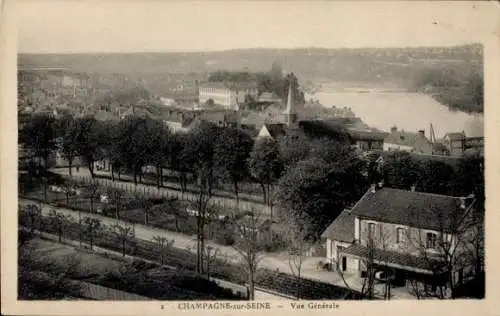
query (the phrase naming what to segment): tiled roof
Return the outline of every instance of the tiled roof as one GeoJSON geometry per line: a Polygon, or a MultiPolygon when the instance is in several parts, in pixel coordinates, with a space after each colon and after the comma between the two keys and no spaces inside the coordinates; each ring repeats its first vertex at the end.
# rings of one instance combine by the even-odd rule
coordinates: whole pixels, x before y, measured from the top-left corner
{"type": "MultiPolygon", "coordinates": [[[[372,259],[376,262],[399,267],[409,267],[428,271],[432,273],[433,270],[442,265],[438,265],[438,261],[434,259],[422,257],[419,257],[405,253],[390,251],[379,249],[373,249],[372,255],[372,259]]],[[[370,249],[360,244],[354,244],[349,247],[341,250],[341,252],[362,258],[366,258],[370,256],[370,249]]]]}
{"type": "Polygon", "coordinates": [[[417,133],[405,132],[407,131],[394,131],[389,134],[384,140],[385,143],[407,146],[413,147],[415,152],[423,153],[428,154],[432,153],[432,145],[430,141],[426,137],[421,135],[417,133]]]}
{"type": "Polygon", "coordinates": [[[388,223],[399,224],[420,228],[451,232],[459,220],[464,214],[465,210],[460,207],[460,199],[456,197],[388,188],[379,188],[373,193],[369,190],[351,210],[352,214],[360,217],[388,223]]]}
{"type": "Polygon", "coordinates": [[[354,229],[355,221],[354,223],[355,216],[345,209],[327,228],[321,235],[322,238],[327,238],[331,240],[336,240],[346,242],[351,242],[355,239],[354,234],[354,229]]]}

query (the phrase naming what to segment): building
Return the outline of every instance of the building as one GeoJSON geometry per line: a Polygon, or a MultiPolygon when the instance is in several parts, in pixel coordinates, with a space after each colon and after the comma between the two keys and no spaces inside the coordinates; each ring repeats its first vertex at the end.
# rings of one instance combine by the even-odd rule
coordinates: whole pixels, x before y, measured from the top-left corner
{"type": "Polygon", "coordinates": [[[397,130],[397,127],[392,127],[390,132],[384,140],[383,146],[383,150],[388,151],[398,150],[416,153],[425,154],[433,154],[433,146],[431,142],[425,135],[425,130],[419,130],[418,133],[413,133],[402,130],[397,130]]]}
{"type": "Polygon", "coordinates": [[[448,150],[451,156],[459,156],[463,155],[466,150],[472,149],[479,150],[483,155],[484,149],[484,136],[468,137],[466,136],[465,132],[456,132],[454,133],[447,133],[443,138],[443,143],[448,150]]]}
{"type": "Polygon", "coordinates": [[[257,138],[271,137],[271,138],[276,139],[278,138],[286,135],[286,125],[285,125],[281,123],[277,123],[271,124],[273,123],[269,123],[267,124],[263,124],[257,136],[257,138]]]}
{"type": "Polygon", "coordinates": [[[257,98],[258,92],[256,84],[248,83],[249,84],[233,83],[209,82],[210,83],[199,84],[198,91],[199,96],[198,99],[200,106],[211,106],[218,105],[227,110],[239,110],[239,105],[246,101],[247,96],[251,96],[253,98],[257,98]]]}
{"type": "Polygon", "coordinates": [[[350,210],[344,210],[323,233],[322,237],[326,242],[327,260],[344,272],[358,274],[362,277],[366,276],[367,264],[371,263],[376,269],[392,276],[394,286],[408,287],[418,283],[418,286],[434,288],[439,285],[449,284],[451,277],[454,285],[460,284],[470,277],[473,270],[471,262],[462,261],[466,239],[472,228],[468,224],[474,210],[474,196],[456,197],[386,188],[380,184],[372,186],[350,210]],[[446,261],[447,255],[453,252],[455,260],[446,261]],[[452,266],[451,271],[448,269],[450,261],[452,266]]]}

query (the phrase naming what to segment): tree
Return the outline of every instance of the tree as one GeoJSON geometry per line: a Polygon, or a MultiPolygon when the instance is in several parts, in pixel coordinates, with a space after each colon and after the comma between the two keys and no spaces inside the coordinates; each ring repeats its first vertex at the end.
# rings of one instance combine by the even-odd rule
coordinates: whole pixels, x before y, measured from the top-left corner
{"type": "Polygon", "coordinates": [[[385,186],[399,189],[408,190],[413,186],[414,186],[417,180],[417,174],[418,170],[414,159],[410,153],[402,151],[396,151],[388,154],[384,161],[383,169],[384,179],[384,184],[385,186]]]}
{"type": "Polygon", "coordinates": [[[33,204],[29,204],[25,206],[24,211],[30,220],[30,226],[31,234],[33,235],[36,227],[36,223],[41,220],[41,209],[35,205],[33,204]]]}
{"type": "Polygon", "coordinates": [[[278,142],[280,150],[280,154],[282,158],[286,169],[290,169],[294,167],[298,162],[308,157],[310,150],[310,142],[304,133],[300,132],[289,132],[286,136],[279,138],[278,142]]]}
{"type": "Polygon", "coordinates": [[[58,129],[58,134],[60,135],[61,143],[61,148],[62,152],[68,163],[68,169],[70,177],[72,176],[72,166],[75,159],[79,154],[81,150],[82,132],[80,124],[81,120],[74,119],[72,116],[68,115],[63,117],[57,121],[58,129]]]}
{"type": "Polygon", "coordinates": [[[167,239],[167,237],[158,235],[153,237],[153,241],[155,244],[157,250],[160,255],[160,261],[162,265],[165,264],[165,258],[169,255],[170,251],[173,246],[175,240],[173,239],[167,239]]]}
{"type": "Polygon", "coordinates": [[[244,268],[247,275],[248,288],[249,292],[249,300],[255,300],[255,280],[258,266],[263,257],[262,255],[265,247],[262,241],[261,236],[263,226],[263,222],[258,213],[253,210],[245,213],[235,213],[231,215],[231,221],[232,225],[235,230],[235,242],[233,247],[239,254],[244,268]]]}
{"type": "Polygon", "coordinates": [[[89,243],[90,243],[90,247],[91,251],[93,249],[93,245],[94,239],[101,231],[103,227],[102,226],[100,220],[90,217],[84,217],[82,223],[84,226],[84,228],[82,232],[82,239],[86,237],[88,237],[89,243]]]}
{"type": "Polygon", "coordinates": [[[20,143],[24,144],[27,148],[33,152],[34,156],[38,158],[38,169],[41,170],[41,161],[44,160],[44,166],[48,167],[48,158],[51,153],[56,147],[55,136],[55,121],[54,117],[47,115],[42,115],[36,114],[31,117],[27,124],[25,124],[20,134],[20,143]]]}
{"type": "Polygon", "coordinates": [[[169,162],[172,169],[180,173],[179,180],[181,187],[181,192],[184,194],[187,189],[187,173],[190,169],[189,160],[183,159],[183,150],[186,144],[187,137],[183,134],[172,134],[170,141],[169,162]]]}
{"type": "Polygon", "coordinates": [[[133,243],[133,242],[135,238],[135,233],[133,227],[130,225],[126,225],[122,226],[118,224],[116,224],[112,226],[112,231],[114,235],[117,240],[121,245],[122,251],[122,256],[126,256],[126,249],[129,244],[133,243]]]}
{"type": "Polygon", "coordinates": [[[196,215],[196,225],[197,247],[197,271],[199,274],[203,274],[204,265],[203,262],[203,251],[205,247],[205,228],[213,215],[212,213],[215,211],[215,207],[209,207],[209,203],[211,198],[207,187],[203,187],[197,192],[196,199],[194,204],[196,215]]]}
{"type": "MultiPolygon", "coordinates": [[[[260,184],[263,192],[264,203],[271,208],[271,192],[282,174],[284,168],[284,164],[281,157],[278,144],[276,140],[269,138],[265,138],[256,142],[248,160],[248,162],[250,173],[260,184]]],[[[271,210],[271,221],[272,219],[272,208],[271,210]]]]}
{"type": "Polygon", "coordinates": [[[306,214],[311,221],[309,226],[311,236],[319,237],[318,232],[323,231],[346,207],[355,204],[367,189],[366,179],[362,174],[361,162],[357,160],[341,160],[330,163],[325,162],[321,159],[313,157],[298,163],[296,167],[287,171],[280,179],[276,192],[276,199],[278,207],[278,218],[285,219],[291,217],[300,219],[306,214]]]}
{"type": "Polygon", "coordinates": [[[97,182],[92,182],[87,186],[88,194],[90,202],[90,212],[93,213],[94,211],[94,207],[95,199],[99,197],[100,189],[99,191],[100,188],[97,182]]]}
{"type": "Polygon", "coordinates": [[[144,215],[144,225],[148,225],[149,220],[149,216],[151,213],[153,209],[154,205],[152,201],[148,197],[141,193],[137,192],[134,197],[138,207],[143,209],[144,215]]]}
{"type": "Polygon", "coordinates": [[[218,127],[211,123],[207,122],[201,122],[198,127],[191,131],[186,138],[186,142],[181,155],[182,159],[190,166],[192,166],[193,170],[196,174],[200,187],[204,187],[207,189],[207,193],[211,196],[213,187],[215,183],[216,179],[214,171],[215,167],[215,147],[217,136],[221,130],[218,127]]]}
{"type": "Polygon", "coordinates": [[[238,184],[248,176],[247,160],[249,156],[253,143],[253,141],[249,135],[241,130],[230,128],[226,128],[217,136],[214,153],[215,167],[221,178],[230,180],[233,184],[237,204],[239,201],[239,189],[238,184]]]}
{"type": "Polygon", "coordinates": [[[302,295],[302,271],[303,265],[307,252],[310,248],[311,244],[308,240],[309,232],[307,216],[303,216],[303,218],[290,221],[289,224],[290,227],[287,241],[288,259],[290,270],[297,280],[296,297],[297,299],[301,299],[302,295]]]}
{"type": "Polygon", "coordinates": [[[121,210],[123,193],[121,190],[113,188],[114,187],[110,187],[108,188],[107,189],[107,194],[109,198],[110,202],[114,206],[115,210],[115,217],[118,221],[120,219],[119,215],[121,210]]]}
{"type": "Polygon", "coordinates": [[[69,220],[68,216],[67,216],[60,212],[58,212],[54,209],[52,209],[49,213],[49,218],[51,223],[56,227],[58,235],[58,242],[62,242],[63,231],[65,226],[68,224],[69,220]]]}
{"type": "Polygon", "coordinates": [[[474,196],[462,197],[461,205],[456,205],[457,209],[453,212],[444,214],[437,210],[431,210],[434,222],[436,223],[436,228],[431,233],[427,230],[420,229],[408,239],[418,250],[420,255],[425,261],[430,270],[433,272],[432,285],[435,290],[429,291],[426,283],[423,294],[421,290],[420,296],[433,296],[441,299],[452,298],[457,298],[457,294],[456,290],[461,283],[465,273],[470,272],[474,272],[477,262],[475,257],[469,254],[481,253],[483,249],[473,249],[477,246],[481,247],[483,246],[477,243],[479,230],[478,213],[480,213],[476,206],[476,200],[474,196]],[[457,278],[456,273],[462,276],[457,278]]]}
{"type": "Polygon", "coordinates": [[[66,181],[64,184],[64,191],[66,199],[66,204],[69,205],[69,198],[75,194],[75,183],[71,181],[66,181]]]}
{"type": "Polygon", "coordinates": [[[429,160],[426,159],[419,162],[417,172],[416,190],[423,192],[433,193],[446,195],[450,193],[450,185],[454,172],[451,166],[445,163],[439,161],[429,160]]]}
{"type": "Polygon", "coordinates": [[[95,177],[94,170],[94,162],[104,157],[104,147],[112,142],[110,137],[113,134],[109,134],[102,123],[98,122],[94,117],[85,117],[78,120],[80,130],[79,143],[79,154],[85,161],[93,179],[95,177]]]}

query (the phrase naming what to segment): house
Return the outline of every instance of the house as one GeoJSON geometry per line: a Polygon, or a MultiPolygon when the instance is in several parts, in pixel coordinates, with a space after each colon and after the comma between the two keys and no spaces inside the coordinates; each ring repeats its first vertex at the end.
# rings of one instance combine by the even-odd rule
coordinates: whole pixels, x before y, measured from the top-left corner
{"type": "Polygon", "coordinates": [[[256,83],[238,83],[216,82],[201,83],[198,88],[198,99],[200,105],[219,105],[228,110],[239,110],[239,104],[246,102],[246,97],[249,96],[256,98],[258,94],[257,86],[256,83]]]}
{"type": "Polygon", "coordinates": [[[435,286],[448,284],[451,279],[455,285],[462,283],[471,274],[472,264],[462,261],[465,249],[462,243],[471,231],[468,220],[474,211],[474,196],[457,197],[386,188],[380,184],[372,186],[350,210],[344,210],[323,233],[322,237],[326,240],[327,260],[331,263],[338,263],[337,267],[347,273],[359,274],[361,277],[365,276],[369,262],[376,270],[383,271],[388,275],[392,275],[394,285],[408,287],[414,282],[420,286],[435,286]],[[454,252],[454,260],[446,261],[447,255],[454,252]],[[448,262],[452,267],[450,272],[448,262]]]}
{"type": "Polygon", "coordinates": [[[397,127],[392,127],[389,135],[384,139],[383,150],[388,151],[398,150],[417,153],[424,154],[433,154],[433,146],[431,142],[425,135],[425,130],[419,130],[418,133],[413,133],[402,130],[397,130],[397,127]]]}
{"type": "Polygon", "coordinates": [[[459,156],[463,155],[465,151],[472,149],[475,150],[479,150],[484,156],[484,136],[480,136],[468,137],[466,136],[465,132],[458,132],[454,133],[447,133],[443,138],[443,143],[448,150],[451,156],[459,156]]]}
{"type": "Polygon", "coordinates": [[[448,133],[443,137],[443,141],[444,145],[449,149],[450,155],[457,156],[458,156],[462,155],[465,150],[465,132],[456,132],[452,133],[448,133]]]}
{"type": "Polygon", "coordinates": [[[139,117],[144,117],[154,119],[155,117],[154,115],[145,109],[144,108],[132,106],[132,107],[125,111],[119,114],[119,118],[123,120],[124,119],[128,117],[134,116],[139,117]]]}

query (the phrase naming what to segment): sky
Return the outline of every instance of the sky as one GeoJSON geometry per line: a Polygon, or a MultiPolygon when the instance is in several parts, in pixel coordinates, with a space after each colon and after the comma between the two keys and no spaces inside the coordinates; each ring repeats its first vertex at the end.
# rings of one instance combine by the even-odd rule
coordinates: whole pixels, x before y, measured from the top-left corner
{"type": "Polygon", "coordinates": [[[499,5],[492,2],[428,2],[418,1],[406,2],[398,1],[376,2],[350,1],[248,1],[228,0],[224,1],[206,0],[202,1],[156,0],[19,0],[18,5],[18,49],[20,53],[159,52],[206,51],[262,47],[271,48],[315,47],[333,48],[344,47],[397,47],[420,46],[445,46],[481,42],[499,28],[499,5]]]}

